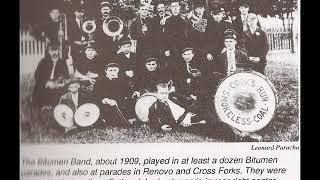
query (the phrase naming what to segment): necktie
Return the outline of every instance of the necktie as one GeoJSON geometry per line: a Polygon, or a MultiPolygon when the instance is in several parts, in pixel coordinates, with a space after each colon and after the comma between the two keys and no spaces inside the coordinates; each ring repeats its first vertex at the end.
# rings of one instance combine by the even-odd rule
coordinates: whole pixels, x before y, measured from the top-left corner
{"type": "Polygon", "coordinates": [[[234,57],[234,53],[230,51],[228,53],[227,51],[228,66],[228,75],[229,75],[235,71],[236,69],[235,61],[234,57]]]}
{"type": "Polygon", "coordinates": [[[56,63],[57,62],[53,63],[53,66],[51,71],[50,80],[53,80],[54,78],[54,72],[56,64],[56,63]]]}

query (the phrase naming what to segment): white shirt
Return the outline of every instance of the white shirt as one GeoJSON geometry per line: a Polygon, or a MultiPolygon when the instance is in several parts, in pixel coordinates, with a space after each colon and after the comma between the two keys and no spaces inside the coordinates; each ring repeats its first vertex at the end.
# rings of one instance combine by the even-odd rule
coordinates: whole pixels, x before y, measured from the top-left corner
{"type": "Polygon", "coordinates": [[[78,104],[78,92],[75,94],[71,93],[72,100],[77,110],[78,104]]]}
{"type": "Polygon", "coordinates": [[[53,61],[53,66],[51,71],[50,80],[53,80],[54,78],[54,72],[55,74],[54,70],[55,72],[55,67],[57,63],[57,61],[55,61],[54,63],[53,61]]]}
{"type": "Polygon", "coordinates": [[[76,21],[80,29],[82,29],[81,24],[81,20],[77,18],[76,17],[76,21]]]}
{"type": "Polygon", "coordinates": [[[126,54],[124,53],[127,58],[129,59],[130,57],[130,52],[126,54]]]}
{"type": "Polygon", "coordinates": [[[227,70],[228,75],[232,74],[236,69],[235,53],[235,50],[227,50],[227,58],[228,72],[227,70]]]}

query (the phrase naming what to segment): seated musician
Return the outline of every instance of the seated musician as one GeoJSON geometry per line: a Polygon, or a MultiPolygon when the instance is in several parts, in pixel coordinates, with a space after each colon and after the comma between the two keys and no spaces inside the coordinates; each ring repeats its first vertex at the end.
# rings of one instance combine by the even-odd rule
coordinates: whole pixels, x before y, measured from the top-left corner
{"type": "Polygon", "coordinates": [[[132,88],[129,87],[128,79],[124,78],[121,74],[121,66],[116,63],[110,63],[105,66],[105,76],[100,79],[96,82],[96,86],[94,90],[101,112],[101,116],[104,122],[108,125],[117,126],[121,126],[125,125],[129,122],[133,122],[135,118],[134,105],[135,101],[133,97],[135,96],[139,96],[139,92],[133,92],[132,88]]]}
{"type": "Polygon", "coordinates": [[[199,122],[199,116],[193,113],[188,111],[184,108],[174,102],[176,100],[171,95],[169,99],[169,93],[173,91],[171,89],[172,81],[168,83],[159,81],[156,86],[157,90],[157,100],[150,106],[149,111],[148,119],[149,119],[149,127],[156,130],[169,131],[180,126],[186,127],[190,126],[194,123],[199,122]]]}
{"type": "Polygon", "coordinates": [[[201,104],[204,99],[203,93],[204,89],[202,88],[206,75],[206,70],[205,63],[204,59],[195,56],[194,49],[192,45],[185,45],[185,48],[181,51],[181,55],[182,59],[178,65],[175,78],[176,92],[181,98],[184,102],[185,107],[191,111],[196,112],[194,113],[199,113],[201,109],[201,104]]]}
{"type": "Polygon", "coordinates": [[[97,52],[94,44],[92,43],[88,43],[85,49],[84,53],[85,55],[78,61],[77,68],[75,73],[75,77],[79,78],[82,82],[83,81],[81,89],[85,90],[87,92],[91,93],[92,91],[97,78],[103,74],[104,74],[104,70],[103,65],[105,64],[100,57],[97,52]]]}
{"type": "Polygon", "coordinates": [[[33,98],[35,105],[39,106],[43,109],[51,108],[58,104],[59,98],[66,90],[65,83],[69,76],[68,69],[65,61],[62,61],[59,56],[59,48],[60,44],[56,41],[52,41],[48,46],[48,51],[43,59],[39,63],[35,72],[34,79],[35,77],[35,86],[33,94],[33,98]]]}
{"type": "Polygon", "coordinates": [[[140,91],[142,95],[143,92],[156,92],[157,89],[156,88],[157,83],[160,79],[169,81],[171,79],[168,74],[168,73],[163,71],[160,66],[158,58],[150,57],[145,59],[145,65],[143,70],[140,74],[139,81],[137,81],[137,87],[140,91]]]}
{"type": "Polygon", "coordinates": [[[119,42],[119,48],[117,58],[117,62],[121,67],[124,73],[124,78],[128,79],[131,86],[133,87],[134,85],[137,73],[137,67],[140,65],[137,63],[136,54],[133,52],[131,52],[131,48],[132,44],[131,43],[131,39],[127,37],[123,37],[119,42]]]}
{"type": "MultiPolygon", "coordinates": [[[[73,79],[69,82],[68,87],[68,92],[60,97],[59,104],[64,104],[68,106],[72,109],[73,113],[75,113],[78,108],[79,107],[83,104],[88,103],[92,101],[92,99],[87,95],[81,91],[79,91],[80,89],[80,81],[77,79],[73,79]]],[[[75,124],[73,127],[69,128],[65,128],[65,132],[67,132],[76,128],[78,127],[75,124]]]]}

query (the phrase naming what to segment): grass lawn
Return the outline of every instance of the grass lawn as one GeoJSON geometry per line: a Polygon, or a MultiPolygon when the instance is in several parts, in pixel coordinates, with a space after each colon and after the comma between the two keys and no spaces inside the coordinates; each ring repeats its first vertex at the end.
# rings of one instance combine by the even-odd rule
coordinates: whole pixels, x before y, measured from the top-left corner
{"type": "MultiPolygon", "coordinates": [[[[32,74],[25,74],[20,76],[20,101],[21,143],[122,143],[173,142],[220,142],[226,139],[214,137],[213,133],[195,132],[191,129],[179,130],[174,132],[164,133],[155,132],[146,127],[119,128],[113,127],[101,128],[97,129],[93,128],[81,130],[77,130],[68,134],[61,133],[61,130],[54,128],[49,128],[54,120],[51,112],[40,114],[32,107],[30,101],[34,83],[32,74]]],[[[299,141],[299,61],[297,56],[292,54],[273,54],[268,56],[267,75],[276,88],[279,101],[274,117],[268,125],[258,132],[263,136],[263,141],[270,141],[274,142],[283,141],[299,141]]]]}

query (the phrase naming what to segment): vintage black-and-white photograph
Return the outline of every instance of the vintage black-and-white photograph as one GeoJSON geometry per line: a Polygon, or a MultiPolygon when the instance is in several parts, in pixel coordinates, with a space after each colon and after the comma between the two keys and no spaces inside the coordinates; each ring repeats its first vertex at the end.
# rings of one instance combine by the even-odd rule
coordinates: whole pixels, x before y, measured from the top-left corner
{"type": "Polygon", "coordinates": [[[21,143],[45,144],[50,143],[70,143],[74,144],[93,143],[131,143],[248,142],[286,142],[299,141],[300,105],[300,73],[299,36],[300,17],[298,0],[20,0],[20,115],[21,143]]]}

